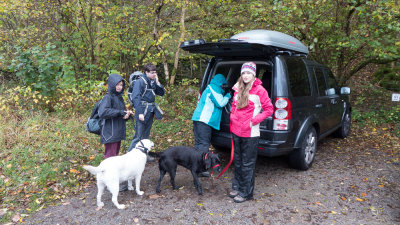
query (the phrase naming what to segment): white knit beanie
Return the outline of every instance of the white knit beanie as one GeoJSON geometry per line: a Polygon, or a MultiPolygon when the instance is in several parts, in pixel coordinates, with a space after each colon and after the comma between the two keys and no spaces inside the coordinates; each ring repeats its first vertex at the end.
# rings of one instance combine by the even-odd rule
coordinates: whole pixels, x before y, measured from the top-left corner
{"type": "Polygon", "coordinates": [[[247,62],[243,64],[241,68],[241,74],[246,71],[252,73],[255,78],[256,74],[256,64],[253,62],[247,62]]]}

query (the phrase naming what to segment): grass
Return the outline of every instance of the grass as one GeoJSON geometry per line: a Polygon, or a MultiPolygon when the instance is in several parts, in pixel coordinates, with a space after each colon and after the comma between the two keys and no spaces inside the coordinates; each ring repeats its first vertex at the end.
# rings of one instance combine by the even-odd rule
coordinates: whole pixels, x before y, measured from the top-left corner
{"type": "MultiPolygon", "coordinates": [[[[88,177],[82,168],[84,164],[97,165],[103,160],[104,148],[100,143],[99,136],[86,132],[84,128],[86,120],[90,113],[93,106],[89,105],[86,109],[63,110],[50,113],[40,110],[13,111],[13,107],[7,112],[1,111],[0,143],[2,150],[0,154],[0,205],[0,223],[9,222],[14,215],[19,215],[22,222],[23,217],[46,206],[59,203],[63,199],[80,192],[93,181],[93,177],[88,177]]],[[[186,94],[188,86],[178,87],[169,87],[165,96],[156,100],[165,113],[164,117],[161,121],[155,120],[153,126],[151,136],[156,142],[155,151],[161,151],[171,145],[193,145],[192,127],[191,116],[196,104],[197,94],[186,94]]],[[[127,140],[122,142],[121,153],[125,153],[133,135],[133,121],[127,121],[127,140]]]]}

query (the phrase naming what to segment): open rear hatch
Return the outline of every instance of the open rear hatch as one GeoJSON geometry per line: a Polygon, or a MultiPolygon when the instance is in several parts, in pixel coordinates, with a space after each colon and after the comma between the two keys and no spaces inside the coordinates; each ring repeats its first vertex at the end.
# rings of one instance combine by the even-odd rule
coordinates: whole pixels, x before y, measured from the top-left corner
{"type": "Polygon", "coordinates": [[[275,53],[301,54],[306,55],[309,53],[308,48],[297,39],[291,36],[276,31],[262,30],[253,30],[240,33],[233,36],[229,39],[221,39],[217,42],[207,42],[203,39],[200,39],[182,42],[180,46],[182,49],[191,53],[200,53],[213,56],[226,57],[256,57],[269,55],[275,53]]]}
{"type": "Polygon", "coordinates": [[[277,51],[273,46],[267,46],[259,44],[243,42],[235,40],[214,42],[206,42],[202,39],[199,40],[195,40],[182,42],[180,47],[184,50],[193,53],[200,53],[213,56],[224,57],[233,57],[237,56],[244,57],[251,56],[249,57],[265,56],[277,51]]]}

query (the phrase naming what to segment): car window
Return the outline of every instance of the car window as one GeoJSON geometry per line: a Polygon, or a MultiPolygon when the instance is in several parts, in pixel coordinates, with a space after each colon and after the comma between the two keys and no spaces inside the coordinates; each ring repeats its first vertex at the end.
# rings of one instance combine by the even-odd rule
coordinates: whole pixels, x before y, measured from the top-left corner
{"type": "Polygon", "coordinates": [[[290,89],[293,97],[306,96],[310,96],[311,94],[310,88],[310,84],[306,67],[303,61],[299,58],[287,57],[286,60],[287,70],[290,82],[290,89]]]}
{"type": "Polygon", "coordinates": [[[327,72],[328,86],[330,88],[334,88],[337,92],[338,90],[338,86],[335,78],[332,72],[330,71],[332,70],[327,69],[326,72],[327,72]]]}
{"type": "Polygon", "coordinates": [[[323,70],[320,68],[314,68],[314,72],[317,83],[318,90],[319,94],[319,96],[325,96],[326,94],[325,90],[327,89],[325,80],[323,70]]]}

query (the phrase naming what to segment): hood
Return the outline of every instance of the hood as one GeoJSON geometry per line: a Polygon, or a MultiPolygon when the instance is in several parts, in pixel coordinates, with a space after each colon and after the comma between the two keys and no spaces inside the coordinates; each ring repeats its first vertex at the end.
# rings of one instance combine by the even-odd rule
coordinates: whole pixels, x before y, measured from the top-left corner
{"type": "Polygon", "coordinates": [[[125,82],[121,76],[117,74],[110,74],[110,76],[108,78],[108,93],[116,95],[122,95],[124,91],[125,87],[125,82]],[[123,81],[123,88],[121,92],[120,93],[116,92],[116,85],[121,81],[123,81]]]}
{"type": "Polygon", "coordinates": [[[213,90],[218,92],[222,92],[223,90],[221,86],[222,85],[227,83],[225,78],[222,74],[218,74],[214,76],[210,82],[211,87],[212,85],[213,90]]]}

